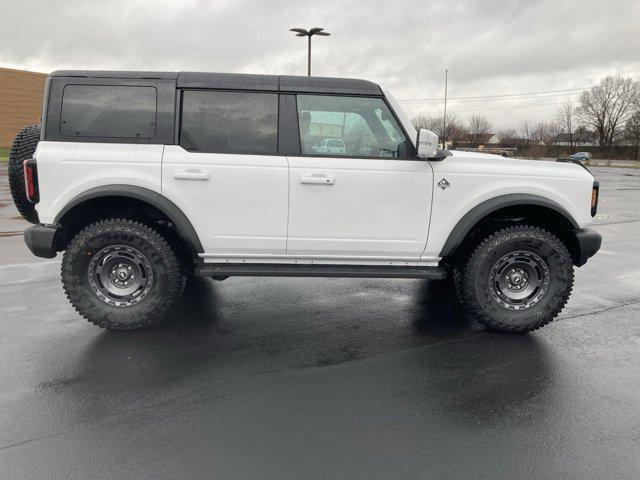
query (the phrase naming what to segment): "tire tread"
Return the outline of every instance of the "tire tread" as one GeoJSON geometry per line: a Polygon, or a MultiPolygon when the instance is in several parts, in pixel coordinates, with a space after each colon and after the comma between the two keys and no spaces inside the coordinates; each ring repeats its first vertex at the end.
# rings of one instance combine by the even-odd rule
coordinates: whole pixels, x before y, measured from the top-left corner
{"type": "Polygon", "coordinates": [[[90,224],[79,232],[72,240],[63,256],[61,270],[63,288],[66,296],[76,311],[88,321],[99,327],[111,330],[129,330],[147,328],[160,322],[166,315],[179,296],[182,285],[181,266],[177,255],[167,239],[150,226],[131,219],[121,218],[110,218],[90,224]],[[168,285],[156,307],[152,313],[141,315],[140,313],[132,314],[132,322],[125,324],[113,322],[105,315],[98,315],[86,298],[84,293],[74,285],[73,257],[80,253],[86,241],[95,235],[115,230],[125,230],[143,238],[155,247],[163,258],[167,271],[168,285]]]}
{"type": "Polygon", "coordinates": [[[566,246],[557,236],[545,229],[527,224],[521,224],[501,229],[487,236],[472,252],[467,263],[463,268],[456,280],[456,291],[461,302],[469,314],[473,316],[481,325],[490,330],[514,333],[522,333],[536,330],[548,324],[555,319],[565,306],[571,294],[574,283],[573,267],[571,267],[567,288],[559,303],[553,308],[551,312],[535,322],[525,325],[511,325],[503,323],[493,318],[485,312],[474,293],[475,273],[481,265],[490,251],[504,241],[520,238],[524,236],[534,237],[552,244],[560,256],[562,261],[572,265],[571,256],[566,246]]]}
{"type": "Polygon", "coordinates": [[[23,161],[32,157],[35,151],[40,138],[40,125],[31,125],[22,129],[16,136],[9,154],[8,165],[8,174],[10,190],[14,203],[19,212],[23,218],[31,223],[37,224],[39,221],[38,214],[34,205],[28,199],[26,195],[24,178],[23,161]]]}

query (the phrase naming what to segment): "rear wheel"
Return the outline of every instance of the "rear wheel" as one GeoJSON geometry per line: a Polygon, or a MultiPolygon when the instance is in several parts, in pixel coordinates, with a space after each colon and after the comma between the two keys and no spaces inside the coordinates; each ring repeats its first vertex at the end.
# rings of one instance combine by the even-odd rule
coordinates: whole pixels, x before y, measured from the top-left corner
{"type": "Polygon", "coordinates": [[[124,219],[108,219],[91,224],[75,236],[64,254],[62,262],[62,279],[65,293],[76,310],[89,321],[100,327],[115,330],[128,330],[148,327],[161,322],[180,294],[182,285],[181,267],[178,255],[167,240],[157,230],[136,221],[124,219]]]}
{"type": "Polygon", "coordinates": [[[510,332],[525,332],[537,329],[552,321],[564,307],[571,293],[574,278],[572,259],[566,247],[556,236],[541,228],[529,226],[517,226],[502,229],[485,238],[475,249],[466,263],[456,273],[457,292],[465,308],[487,329],[510,332]]]}
{"type": "Polygon", "coordinates": [[[8,162],[8,173],[10,189],[14,203],[19,212],[25,220],[35,224],[39,221],[37,212],[34,204],[29,201],[26,195],[24,176],[23,162],[28,159],[32,158],[40,138],[40,126],[36,125],[31,125],[21,130],[17,135],[10,151],[8,162]]]}

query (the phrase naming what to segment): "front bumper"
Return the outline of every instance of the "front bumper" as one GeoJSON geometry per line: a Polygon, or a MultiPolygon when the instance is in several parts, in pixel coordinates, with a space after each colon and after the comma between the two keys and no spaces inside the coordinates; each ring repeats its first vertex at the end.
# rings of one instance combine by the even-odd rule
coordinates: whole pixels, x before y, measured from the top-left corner
{"type": "Polygon", "coordinates": [[[589,258],[593,256],[600,248],[602,242],[602,238],[601,234],[591,229],[587,228],[573,231],[573,237],[575,241],[574,258],[574,264],[579,267],[585,264],[589,258]]]}
{"type": "Polygon", "coordinates": [[[59,230],[59,226],[37,224],[25,230],[24,235],[25,243],[34,255],[43,258],[53,258],[57,255],[56,244],[56,236],[59,230]]]}

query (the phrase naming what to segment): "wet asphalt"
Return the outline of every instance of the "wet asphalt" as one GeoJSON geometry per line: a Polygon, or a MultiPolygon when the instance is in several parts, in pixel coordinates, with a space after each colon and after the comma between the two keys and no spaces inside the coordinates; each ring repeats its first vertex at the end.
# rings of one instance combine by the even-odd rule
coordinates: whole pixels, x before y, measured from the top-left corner
{"type": "Polygon", "coordinates": [[[9,201],[5,165],[0,172],[0,479],[98,478],[113,479],[144,478],[288,479],[337,478],[474,478],[640,478],[640,170],[594,168],[601,185],[601,202],[595,228],[604,235],[602,251],[584,267],[577,270],[573,296],[556,322],[528,336],[486,333],[460,312],[446,283],[417,280],[231,278],[220,283],[205,278],[192,282],[168,323],[151,331],[108,333],[83,321],[66,302],[59,280],[59,258],[52,261],[32,258],[18,234],[25,226],[9,201]]]}

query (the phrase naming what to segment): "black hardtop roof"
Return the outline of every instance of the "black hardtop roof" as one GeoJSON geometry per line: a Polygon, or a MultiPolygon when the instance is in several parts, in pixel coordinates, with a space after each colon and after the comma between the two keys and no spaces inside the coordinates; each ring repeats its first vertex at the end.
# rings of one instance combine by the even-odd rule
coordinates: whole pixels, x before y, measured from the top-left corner
{"type": "Polygon", "coordinates": [[[317,93],[335,93],[361,95],[381,95],[382,91],[377,84],[365,80],[341,78],[294,76],[197,72],[158,72],[124,71],[74,70],[61,70],[50,73],[51,77],[109,78],[134,79],[162,79],[175,80],[177,88],[203,88],[270,91],[317,93]]]}

